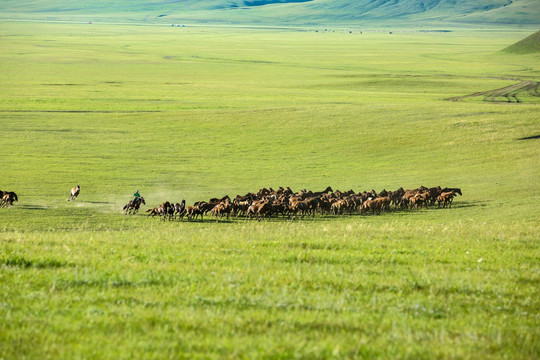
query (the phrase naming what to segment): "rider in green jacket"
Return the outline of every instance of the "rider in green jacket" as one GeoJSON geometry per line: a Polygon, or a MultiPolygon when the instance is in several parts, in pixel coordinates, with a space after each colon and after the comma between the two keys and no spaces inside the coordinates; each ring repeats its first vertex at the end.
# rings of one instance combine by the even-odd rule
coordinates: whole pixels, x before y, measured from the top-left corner
{"type": "Polygon", "coordinates": [[[133,203],[134,205],[141,196],[139,193],[139,190],[138,190],[133,194],[134,198],[132,201],[132,205],[133,203]]]}

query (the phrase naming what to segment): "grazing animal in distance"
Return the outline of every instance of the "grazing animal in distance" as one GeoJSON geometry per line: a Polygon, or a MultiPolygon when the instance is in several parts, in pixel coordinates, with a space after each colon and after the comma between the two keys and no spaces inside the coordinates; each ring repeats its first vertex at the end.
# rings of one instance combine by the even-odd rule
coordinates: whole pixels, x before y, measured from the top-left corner
{"type": "Polygon", "coordinates": [[[72,188],[70,193],[70,197],[69,197],[68,201],[74,201],[78,196],[80,192],[80,187],[78,184],[77,186],[72,188]]]}

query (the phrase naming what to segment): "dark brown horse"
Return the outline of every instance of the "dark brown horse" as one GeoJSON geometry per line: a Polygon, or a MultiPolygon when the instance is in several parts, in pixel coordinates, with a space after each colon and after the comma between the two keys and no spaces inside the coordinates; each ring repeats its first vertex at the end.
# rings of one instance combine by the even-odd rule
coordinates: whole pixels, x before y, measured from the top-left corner
{"type": "Polygon", "coordinates": [[[164,221],[168,218],[170,221],[173,218],[175,209],[174,210],[174,205],[173,205],[168,201],[164,201],[160,206],[160,207],[162,210],[162,216],[163,216],[162,220],[164,221]]]}
{"type": "Polygon", "coordinates": [[[183,199],[181,203],[175,203],[174,206],[174,215],[175,217],[178,215],[181,221],[186,212],[186,201],[184,200],[183,199]]]}
{"type": "Polygon", "coordinates": [[[13,205],[13,202],[16,201],[18,202],[18,198],[15,192],[5,191],[0,191],[0,207],[5,207],[8,205],[13,205]]]}
{"type": "Polygon", "coordinates": [[[456,194],[460,194],[458,195],[462,196],[462,193],[460,188],[451,188],[445,187],[447,188],[442,189],[441,193],[446,192],[454,192],[456,194]]]}
{"type": "Polygon", "coordinates": [[[143,197],[139,197],[134,203],[131,199],[123,208],[123,210],[125,214],[135,214],[138,212],[141,205],[142,204],[146,205],[145,199],[143,197]]]}

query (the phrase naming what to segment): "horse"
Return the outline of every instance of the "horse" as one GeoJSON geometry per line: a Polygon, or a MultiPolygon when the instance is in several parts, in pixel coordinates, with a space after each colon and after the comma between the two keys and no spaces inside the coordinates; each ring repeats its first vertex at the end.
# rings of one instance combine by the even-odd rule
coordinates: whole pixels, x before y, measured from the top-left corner
{"type": "Polygon", "coordinates": [[[78,184],[77,186],[72,188],[70,193],[70,197],[69,197],[68,201],[74,201],[76,199],[80,192],[80,187],[78,184]]]}
{"type": "Polygon", "coordinates": [[[320,196],[324,194],[331,193],[333,192],[333,190],[329,185],[325,190],[318,192],[311,193],[312,198],[313,197],[316,197],[320,196]]]}
{"type": "Polygon", "coordinates": [[[451,192],[443,192],[437,197],[438,207],[440,208],[442,202],[442,207],[444,208],[448,205],[449,209],[450,208],[453,200],[454,195],[455,197],[455,192],[453,191],[449,191],[451,192]]]}
{"type": "Polygon", "coordinates": [[[145,199],[143,197],[139,197],[133,204],[133,200],[131,200],[124,206],[122,210],[123,210],[125,214],[136,214],[139,210],[141,203],[145,205],[146,205],[145,199]]]}
{"type": "Polygon", "coordinates": [[[187,216],[187,220],[189,221],[194,220],[200,215],[201,217],[201,221],[203,221],[204,214],[206,209],[202,209],[209,203],[203,202],[197,202],[192,206],[187,206],[185,209],[185,215],[187,216]]]}
{"type": "Polygon", "coordinates": [[[155,217],[156,215],[161,216],[162,212],[163,212],[161,207],[154,207],[154,208],[146,210],[147,214],[148,213],[150,214],[146,217],[151,217],[149,216],[155,217]]]}
{"type": "Polygon", "coordinates": [[[217,222],[218,220],[218,215],[220,221],[224,215],[226,215],[228,220],[233,209],[233,204],[231,203],[229,198],[228,198],[216,205],[214,207],[211,211],[211,214],[215,216],[217,222]]]}
{"type": "Polygon", "coordinates": [[[166,201],[160,205],[160,207],[162,210],[162,216],[163,216],[162,220],[165,221],[168,216],[169,220],[172,220],[175,211],[174,206],[168,201],[166,201]]]}
{"type": "Polygon", "coordinates": [[[461,197],[462,195],[462,193],[460,188],[447,188],[449,187],[442,189],[441,193],[446,192],[453,192],[460,195],[461,197]]]}
{"type": "Polygon", "coordinates": [[[172,206],[174,206],[174,216],[178,215],[180,219],[181,221],[186,212],[185,207],[186,209],[185,203],[186,205],[186,201],[184,200],[183,199],[181,203],[176,203],[172,206]]]}
{"type": "Polygon", "coordinates": [[[16,201],[18,202],[18,198],[15,192],[5,191],[0,191],[0,207],[7,207],[7,205],[13,205],[13,202],[16,201]]]}
{"type": "Polygon", "coordinates": [[[210,204],[212,204],[216,205],[222,202],[226,202],[224,201],[227,200],[231,201],[230,197],[227,195],[226,195],[220,199],[218,198],[211,198],[209,201],[210,204]]]}
{"type": "Polygon", "coordinates": [[[362,205],[361,210],[361,214],[367,213],[367,212],[371,210],[375,216],[376,211],[380,215],[382,203],[373,199],[374,200],[366,200],[362,205]]]}

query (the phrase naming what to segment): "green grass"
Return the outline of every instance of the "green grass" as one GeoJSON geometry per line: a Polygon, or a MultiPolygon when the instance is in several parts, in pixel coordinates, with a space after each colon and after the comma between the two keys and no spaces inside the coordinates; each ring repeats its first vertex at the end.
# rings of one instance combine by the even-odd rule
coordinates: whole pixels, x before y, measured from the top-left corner
{"type": "Polygon", "coordinates": [[[4,23],[0,26],[2,71],[0,105],[2,172],[0,189],[17,191],[20,201],[14,207],[0,209],[0,358],[391,358],[539,358],[539,249],[538,241],[539,155],[538,139],[517,140],[538,134],[538,97],[530,96],[521,104],[492,104],[474,98],[455,103],[444,99],[511,85],[518,79],[539,81],[539,56],[503,54],[498,51],[526,35],[525,31],[457,31],[450,33],[332,33],[197,27],[180,28],[132,26],[4,23]],[[441,185],[461,187],[464,195],[456,199],[452,209],[426,209],[371,216],[318,217],[296,221],[165,222],[140,216],[123,216],[119,210],[137,188],[151,207],[165,201],[193,201],[281,186],[321,190],[330,184],[334,189],[375,190],[441,185]],[[66,202],[71,186],[81,184],[81,194],[75,203],[66,202]]]}
{"type": "Polygon", "coordinates": [[[535,32],[537,33],[532,34],[510,46],[504,49],[503,51],[508,53],[519,54],[525,54],[536,53],[540,52],[540,31],[535,32]]]}

